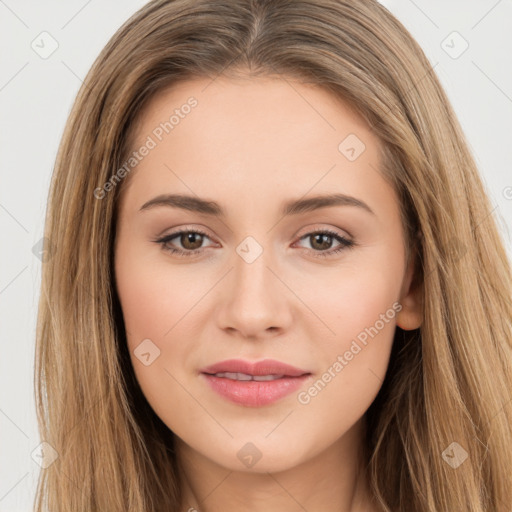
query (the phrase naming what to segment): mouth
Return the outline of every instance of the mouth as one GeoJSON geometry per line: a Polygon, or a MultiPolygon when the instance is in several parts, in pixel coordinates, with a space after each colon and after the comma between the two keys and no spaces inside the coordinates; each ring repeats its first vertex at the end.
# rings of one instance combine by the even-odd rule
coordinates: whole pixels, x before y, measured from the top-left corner
{"type": "Polygon", "coordinates": [[[241,373],[221,372],[213,374],[207,374],[212,375],[216,377],[223,378],[240,381],[248,381],[252,380],[257,381],[270,381],[283,378],[284,377],[290,377],[283,374],[279,375],[253,375],[241,373]]]}
{"type": "Polygon", "coordinates": [[[273,403],[295,391],[305,383],[311,376],[311,372],[294,367],[278,361],[268,360],[252,363],[240,360],[227,360],[201,370],[200,375],[209,384],[210,388],[222,397],[239,405],[250,407],[259,407],[273,403]]]}

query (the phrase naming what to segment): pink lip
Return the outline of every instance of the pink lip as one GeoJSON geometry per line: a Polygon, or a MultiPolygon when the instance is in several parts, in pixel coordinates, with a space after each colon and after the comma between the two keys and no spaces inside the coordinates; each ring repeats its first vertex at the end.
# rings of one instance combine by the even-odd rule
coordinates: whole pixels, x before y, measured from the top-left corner
{"type": "Polygon", "coordinates": [[[311,376],[310,372],[273,360],[266,360],[252,363],[241,360],[227,360],[207,367],[201,370],[201,374],[215,392],[231,401],[244,406],[253,407],[259,407],[272,403],[297,390],[311,376]],[[222,372],[239,373],[256,376],[269,375],[284,375],[281,378],[269,381],[240,381],[222,377],[217,377],[213,374],[222,372]]]}
{"type": "Polygon", "coordinates": [[[252,363],[237,359],[233,359],[220,362],[202,369],[200,373],[206,373],[213,374],[223,372],[233,372],[242,373],[255,376],[270,375],[284,375],[288,377],[299,377],[309,372],[275,360],[267,359],[252,363]]]}

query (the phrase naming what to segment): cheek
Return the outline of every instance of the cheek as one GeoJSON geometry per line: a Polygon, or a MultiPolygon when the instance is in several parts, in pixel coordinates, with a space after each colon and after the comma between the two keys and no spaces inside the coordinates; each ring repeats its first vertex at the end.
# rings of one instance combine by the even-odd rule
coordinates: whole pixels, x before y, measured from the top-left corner
{"type": "Polygon", "coordinates": [[[150,338],[159,342],[187,312],[198,299],[198,294],[194,292],[193,282],[198,280],[190,279],[190,274],[178,271],[170,272],[168,266],[164,264],[156,264],[142,252],[133,251],[122,253],[124,256],[116,256],[116,274],[117,290],[123,313],[125,325],[131,342],[135,343],[139,339],[150,338]]]}
{"type": "MultiPolygon", "coordinates": [[[[117,291],[122,310],[127,337],[127,345],[136,378],[144,395],[159,417],[165,416],[166,408],[176,384],[171,375],[170,356],[167,340],[173,336],[173,327],[183,315],[183,301],[179,294],[180,285],[173,281],[173,290],[168,285],[169,280],[162,279],[166,272],[144,259],[143,254],[132,251],[118,252],[115,265],[117,291]]],[[[173,347],[172,356],[180,359],[180,344],[173,347]]]]}
{"type": "Polygon", "coordinates": [[[198,303],[210,286],[204,280],[200,280],[191,272],[184,271],[184,267],[175,266],[172,270],[165,260],[157,262],[147,257],[148,251],[127,250],[122,253],[120,245],[115,264],[117,291],[122,310],[124,323],[127,335],[127,345],[137,379],[146,397],[156,411],[164,396],[166,401],[170,398],[164,389],[179,388],[172,376],[180,378],[179,374],[188,366],[190,353],[195,353],[198,336],[192,334],[202,326],[197,317],[198,303]],[[176,339],[182,340],[187,339],[187,343],[172,343],[176,339]]]}
{"type": "Polygon", "coordinates": [[[387,332],[392,329],[392,325],[396,316],[397,302],[401,286],[400,269],[389,266],[371,263],[351,268],[344,268],[320,281],[315,276],[304,289],[304,294],[308,289],[307,302],[310,307],[329,329],[330,333],[328,346],[335,345],[339,347],[377,323],[378,329],[387,332]],[[382,314],[385,318],[383,325],[381,321],[382,314]]]}
{"type": "Polygon", "coordinates": [[[301,442],[306,446],[318,446],[318,437],[322,438],[322,445],[329,446],[350,429],[366,412],[381,389],[388,365],[395,331],[395,318],[400,306],[395,303],[398,296],[398,284],[379,267],[379,271],[358,272],[349,277],[349,271],[334,285],[329,286],[324,294],[318,294],[309,298],[314,299],[312,307],[335,333],[330,336],[315,336],[313,325],[318,328],[318,320],[311,320],[304,328],[310,327],[308,337],[316,343],[311,355],[316,369],[314,379],[295,397],[299,405],[294,415],[294,420],[301,430],[301,442]]]}
{"type": "Polygon", "coordinates": [[[400,268],[373,264],[364,268],[344,269],[343,275],[323,287],[323,293],[316,292],[309,295],[308,303],[329,328],[332,336],[315,336],[312,326],[314,322],[310,323],[309,338],[316,339],[317,379],[303,397],[302,403],[309,402],[320,414],[323,409],[327,410],[330,404],[336,404],[342,416],[350,410],[353,419],[364,413],[374,399],[382,384],[388,364],[395,332],[397,314],[401,308],[398,300],[401,281],[399,277],[400,268]]]}
{"type": "Polygon", "coordinates": [[[399,286],[397,282],[390,282],[389,277],[382,273],[368,273],[367,277],[347,283],[340,310],[342,324],[338,327],[346,326],[343,330],[343,338],[358,339],[364,343],[365,335],[380,336],[380,339],[388,337],[394,326],[399,286]]]}

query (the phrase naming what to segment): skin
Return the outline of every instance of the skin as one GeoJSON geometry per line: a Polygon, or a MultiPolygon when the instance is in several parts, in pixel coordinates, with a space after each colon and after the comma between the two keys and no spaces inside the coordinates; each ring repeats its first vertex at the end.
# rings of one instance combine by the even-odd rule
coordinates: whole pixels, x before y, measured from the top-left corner
{"type": "Polygon", "coordinates": [[[420,327],[422,319],[419,289],[412,287],[413,261],[407,266],[397,195],[380,174],[379,140],[349,106],[319,88],[279,77],[196,79],[159,93],[148,105],[136,132],[134,150],[140,147],[155,128],[193,95],[199,104],[137,164],[121,197],[115,244],[115,277],[135,373],[142,390],[157,415],[176,434],[178,459],[184,473],[182,510],[219,511],[376,511],[360,469],[364,415],[379,391],[387,369],[396,325],[408,330],[420,327]],[[241,358],[251,362],[271,357],[313,373],[300,391],[307,391],[366,328],[371,326],[396,303],[403,306],[308,404],[299,403],[296,392],[264,407],[247,407],[232,403],[211,390],[199,375],[199,369],[224,359],[241,358]],[[338,192],[363,200],[375,214],[354,206],[333,206],[283,218],[281,211],[283,201],[338,192]],[[140,211],[142,204],[164,193],[184,193],[216,201],[227,211],[223,219],[163,205],[140,211]],[[208,235],[194,239],[177,236],[167,246],[190,251],[199,247],[202,253],[188,257],[171,254],[153,240],[180,230],[200,229],[208,235]],[[352,162],[337,148],[348,134],[356,134],[367,148],[352,162]],[[146,367],[133,352],[145,338],[159,348],[161,354],[146,367]],[[248,235],[264,249],[250,265],[235,250],[248,235]],[[341,247],[336,238],[316,239],[311,233],[329,229],[357,244],[325,258],[317,256],[341,247]],[[236,455],[247,442],[256,446],[262,458],[249,468],[236,455]]]}

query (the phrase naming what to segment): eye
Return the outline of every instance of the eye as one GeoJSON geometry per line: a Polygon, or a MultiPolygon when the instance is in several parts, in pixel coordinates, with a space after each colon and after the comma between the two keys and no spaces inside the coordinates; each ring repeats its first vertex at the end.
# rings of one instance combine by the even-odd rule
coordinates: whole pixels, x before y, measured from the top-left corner
{"type": "Polygon", "coordinates": [[[340,235],[333,231],[327,230],[320,230],[318,231],[311,232],[301,237],[300,240],[309,239],[312,243],[314,257],[327,257],[338,253],[344,250],[355,246],[355,242],[340,235]],[[340,244],[336,249],[326,250],[332,243],[334,239],[340,244]]]}
{"type": "Polygon", "coordinates": [[[201,246],[205,237],[209,238],[204,232],[195,229],[193,230],[184,230],[173,233],[155,241],[156,242],[162,245],[164,250],[180,256],[190,256],[201,252],[201,246]],[[172,247],[168,245],[170,241],[177,238],[182,245],[183,249],[172,247]]]}
{"type": "MultiPolygon", "coordinates": [[[[154,241],[162,246],[164,250],[173,254],[180,256],[192,256],[202,252],[203,247],[201,247],[205,238],[209,238],[207,234],[200,230],[194,229],[188,229],[172,233],[154,241]],[[173,239],[178,239],[182,248],[173,247],[169,244],[173,239]]],[[[344,237],[333,231],[327,230],[320,230],[308,233],[298,240],[308,239],[312,240],[312,247],[311,251],[314,253],[314,257],[328,257],[341,251],[356,246],[355,242],[344,237]],[[328,250],[328,246],[332,245],[333,239],[339,243],[338,248],[328,250]]]]}

